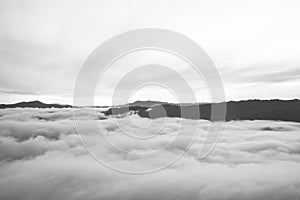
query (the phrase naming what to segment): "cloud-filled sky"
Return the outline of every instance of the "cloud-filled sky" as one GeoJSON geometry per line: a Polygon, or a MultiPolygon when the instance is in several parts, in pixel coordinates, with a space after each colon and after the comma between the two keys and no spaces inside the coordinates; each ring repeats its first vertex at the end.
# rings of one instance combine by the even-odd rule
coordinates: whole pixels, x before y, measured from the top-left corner
{"type": "MultiPolygon", "coordinates": [[[[204,49],[216,65],[223,81],[227,100],[234,100],[260,98],[262,99],[279,98],[285,99],[300,98],[299,94],[300,78],[299,74],[300,60],[300,3],[296,0],[261,0],[241,1],[237,0],[187,1],[172,0],[150,1],[131,0],[127,1],[116,0],[108,1],[95,1],[60,0],[48,1],[30,0],[26,1],[16,0],[7,1],[0,0],[0,97],[2,103],[8,103],[36,99],[48,102],[72,103],[73,88],[82,63],[91,52],[100,44],[113,36],[123,32],[145,27],[169,29],[183,34],[195,41],[204,49]]],[[[124,70],[139,63],[149,62],[149,57],[153,58],[150,62],[167,62],[186,76],[195,92],[199,101],[209,101],[209,96],[202,80],[194,76],[188,65],[183,65],[174,58],[168,58],[164,55],[158,55],[139,52],[122,59],[114,65],[116,71],[124,70]]],[[[161,88],[148,87],[136,94],[132,99],[153,99],[166,101],[175,100],[161,88]]],[[[109,104],[113,82],[120,79],[117,73],[113,73],[104,85],[103,96],[96,101],[97,104],[109,104]]],[[[158,75],[161,79],[170,78],[167,73],[158,75]]]]}
{"type": "MultiPolygon", "coordinates": [[[[171,166],[150,174],[136,175],[117,172],[97,162],[86,150],[80,141],[76,130],[71,109],[2,109],[0,115],[0,199],[47,199],[51,200],[60,199],[89,199],[105,199],[109,200],[126,199],[130,200],[139,199],[184,199],[188,200],[213,199],[298,199],[300,195],[299,173],[300,161],[300,146],[299,123],[287,122],[257,121],[234,121],[226,123],[221,137],[212,153],[204,159],[199,159],[198,155],[206,130],[211,122],[200,119],[198,137],[188,151],[176,162],[171,166]]],[[[123,133],[119,127],[126,127],[131,134],[143,136],[150,136],[156,131],[152,128],[157,127],[164,119],[153,120],[150,128],[138,128],[128,124],[128,118],[101,120],[100,122],[107,135],[114,144],[124,148],[127,152],[120,153],[108,143],[104,143],[105,138],[99,131],[98,127],[90,127],[91,122],[96,119],[93,110],[78,110],[78,119],[85,129],[80,134],[88,148],[98,153],[101,159],[120,169],[141,170],[158,167],[185,150],[185,142],[194,136],[190,126],[187,122],[183,135],[178,136],[177,142],[171,143],[181,119],[177,118],[166,118],[167,122],[161,132],[154,137],[147,140],[134,139],[123,133]],[[148,156],[142,153],[149,153],[148,156]]],[[[147,124],[151,119],[144,119],[132,116],[137,124],[147,124]]],[[[190,123],[195,120],[185,120],[190,123]]]]}

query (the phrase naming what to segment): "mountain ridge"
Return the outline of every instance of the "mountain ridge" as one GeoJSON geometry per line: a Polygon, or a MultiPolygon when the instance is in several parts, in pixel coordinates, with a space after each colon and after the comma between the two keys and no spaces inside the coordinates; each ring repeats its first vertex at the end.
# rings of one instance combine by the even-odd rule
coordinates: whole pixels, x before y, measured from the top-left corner
{"type": "MultiPolygon", "coordinates": [[[[187,103],[179,104],[156,101],[135,101],[135,102],[119,106],[108,107],[108,109],[101,112],[107,116],[121,115],[131,113],[135,113],[141,117],[154,119],[162,117],[176,117],[190,119],[202,119],[211,120],[211,105],[218,106],[226,103],[227,108],[225,121],[238,120],[274,120],[287,121],[300,122],[300,99],[294,99],[288,100],[272,99],[268,100],[250,99],[251,100],[231,101],[219,103],[187,103]],[[200,109],[200,116],[194,116],[192,110],[195,109],[200,109]],[[162,107],[165,111],[165,113],[160,112],[162,107]]],[[[11,104],[0,104],[0,109],[11,108],[72,108],[72,105],[48,104],[38,101],[29,101],[27,102],[22,102],[11,104]]]]}
{"type": "Polygon", "coordinates": [[[296,99],[288,100],[273,99],[269,100],[262,100],[252,99],[254,100],[233,101],[218,103],[213,103],[169,104],[170,103],[165,104],[155,105],[150,107],[142,106],[133,106],[113,107],[103,112],[106,115],[121,115],[127,112],[131,111],[138,114],[141,117],[154,119],[162,117],[176,117],[190,119],[202,119],[211,120],[211,109],[212,105],[216,106],[220,106],[226,103],[227,110],[226,113],[225,121],[240,120],[274,120],[287,121],[300,122],[300,100],[296,99]],[[195,112],[188,112],[194,109],[200,109],[200,116],[195,116],[195,112]],[[166,111],[162,113],[162,107],[166,111]]]}
{"type": "Polygon", "coordinates": [[[0,109],[11,108],[69,108],[73,107],[71,105],[53,104],[47,104],[37,100],[33,101],[25,101],[12,104],[0,104],[0,109]]]}

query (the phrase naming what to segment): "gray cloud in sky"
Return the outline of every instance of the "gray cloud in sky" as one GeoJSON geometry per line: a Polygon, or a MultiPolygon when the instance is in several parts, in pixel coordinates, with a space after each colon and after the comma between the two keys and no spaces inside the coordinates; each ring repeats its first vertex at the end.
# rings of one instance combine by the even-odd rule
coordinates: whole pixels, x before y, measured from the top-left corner
{"type": "MultiPolygon", "coordinates": [[[[300,68],[298,67],[294,67],[296,68],[286,70],[283,70],[279,72],[269,73],[271,74],[265,74],[263,75],[259,74],[258,76],[262,82],[268,82],[275,83],[297,81],[300,79],[300,68]]],[[[258,81],[259,81],[259,78],[255,79],[258,81]]],[[[282,68],[284,69],[284,67],[282,68]]]]}
{"type": "Polygon", "coordinates": [[[270,84],[274,83],[275,84],[279,84],[282,82],[294,82],[292,81],[298,82],[298,81],[300,77],[300,71],[299,67],[290,67],[287,69],[284,67],[275,71],[270,71],[268,66],[265,69],[262,65],[262,67],[258,67],[251,69],[244,69],[242,68],[229,70],[224,72],[224,77],[228,78],[228,79],[228,81],[231,81],[235,83],[263,83],[270,84]],[[230,79],[229,78],[232,74],[236,75],[230,79]],[[260,68],[264,68],[263,70],[260,70],[260,68]]]}
{"type": "MultiPolygon", "coordinates": [[[[100,44],[111,37],[125,31],[147,27],[164,28],[179,32],[189,37],[203,47],[214,62],[222,77],[226,91],[227,99],[232,100],[255,98],[299,98],[299,94],[288,89],[299,87],[299,81],[296,69],[299,65],[300,37],[298,1],[290,0],[285,2],[263,1],[247,1],[242,3],[236,0],[225,2],[215,0],[210,2],[196,1],[185,3],[166,0],[159,3],[150,3],[146,1],[131,1],[129,7],[125,2],[117,0],[109,2],[95,1],[86,2],[78,1],[54,1],[50,2],[31,0],[25,2],[17,0],[7,2],[3,0],[0,3],[0,81],[1,89],[7,91],[22,91],[23,95],[17,94],[0,94],[2,103],[16,102],[21,99],[30,100],[35,96],[25,95],[26,91],[41,94],[36,98],[49,102],[53,101],[67,103],[72,103],[72,94],[66,94],[65,90],[72,91],[81,65],[90,52],[100,44]],[[276,82],[277,90],[267,85],[267,90],[249,87],[249,84],[271,84],[276,82]]],[[[207,95],[204,87],[198,87],[198,79],[190,77],[189,81],[192,83],[200,100],[205,99],[207,95]]],[[[108,87],[104,94],[106,100],[98,104],[108,104],[110,96],[108,91],[113,89],[108,87]]],[[[157,98],[164,100],[163,92],[160,91],[157,98]]],[[[109,78],[116,81],[120,78],[115,74],[109,78]]],[[[146,57],[140,57],[140,63],[148,61],[146,57]]],[[[126,67],[135,62],[135,60],[128,61],[126,67]]],[[[188,71],[189,66],[187,64],[184,71],[188,71]]],[[[153,89],[149,89],[148,94],[153,93],[153,89]]],[[[180,64],[173,63],[172,68],[180,64]]]]}
{"type": "Polygon", "coordinates": [[[23,91],[9,90],[1,90],[0,88],[0,93],[10,94],[14,94],[27,95],[36,95],[37,93],[30,91],[23,91]]]}

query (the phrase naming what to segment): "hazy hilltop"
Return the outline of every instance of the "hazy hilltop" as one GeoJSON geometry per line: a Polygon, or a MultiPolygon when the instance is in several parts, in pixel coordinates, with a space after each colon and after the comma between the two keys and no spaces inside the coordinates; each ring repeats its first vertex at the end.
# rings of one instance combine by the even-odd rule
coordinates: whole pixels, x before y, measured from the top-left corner
{"type": "MultiPolygon", "coordinates": [[[[102,111],[106,116],[113,115],[121,115],[131,113],[137,114],[141,117],[155,119],[163,117],[174,117],[190,119],[202,119],[211,120],[211,112],[212,106],[217,107],[227,105],[225,121],[238,120],[268,120],[287,121],[300,122],[300,100],[296,99],[292,100],[281,100],[275,99],[273,100],[255,100],[235,101],[231,101],[224,103],[200,103],[191,104],[193,103],[176,104],[164,102],[147,100],[149,101],[137,101],[125,105],[115,106],[108,109],[109,110],[102,111]],[[194,112],[197,108],[200,112],[200,116],[194,112]],[[162,113],[162,107],[164,111],[162,113]]],[[[12,104],[1,104],[0,109],[9,108],[71,108],[71,105],[52,104],[48,104],[38,101],[30,101],[28,102],[23,102],[12,104]]],[[[222,119],[216,119],[217,121],[222,119]]]]}
{"type": "MultiPolygon", "coordinates": [[[[227,108],[225,121],[237,120],[268,120],[289,121],[300,122],[300,100],[280,100],[276,99],[274,100],[257,100],[235,101],[230,101],[225,104],[227,108]]],[[[212,106],[223,106],[225,103],[189,104],[170,104],[165,102],[152,104],[147,101],[145,104],[139,100],[138,104],[131,104],[126,106],[111,108],[104,112],[102,112],[106,115],[113,115],[123,114],[126,112],[133,111],[141,117],[150,118],[154,119],[162,117],[179,117],[189,119],[204,119],[211,120],[211,110],[212,106]],[[200,109],[200,116],[195,114],[195,112],[188,112],[196,109],[200,109]],[[164,108],[165,112],[162,112],[162,107],[164,108]]]]}
{"type": "Polygon", "coordinates": [[[149,100],[145,101],[136,101],[132,103],[129,103],[130,106],[137,106],[146,107],[150,107],[156,105],[168,104],[168,102],[154,101],[149,100]]]}
{"type": "Polygon", "coordinates": [[[9,108],[70,108],[73,106],[69,105],[53,104],[46,104],[39,101],[31,101],[27,102],[21,102],[13,104],[0,104],[0,109],[9,108]]]}

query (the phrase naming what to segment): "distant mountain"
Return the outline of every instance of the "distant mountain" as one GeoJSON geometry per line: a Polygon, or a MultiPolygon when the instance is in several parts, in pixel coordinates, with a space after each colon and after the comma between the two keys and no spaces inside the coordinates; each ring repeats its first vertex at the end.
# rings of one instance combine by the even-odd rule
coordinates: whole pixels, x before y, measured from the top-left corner
{"type": "Polygon", "coordinates": [[[39,101],[31,101],[27,102],[23,102],[12,104],[0,104],[0,109],[9,108],[70,108],[73,106],[69,105],[52,104],[46,104],[39,101]]]}
{"type": "MultiPolygon", "coordinates": [[[[238,120],[270,120],[287,121],[300,122],[300,100],[277,100],[257,100],[235,101],[230,101],[226,103],[227,107],[226,117],[225,121],[238,120]]],[[[101,111],[107,116],[112,115],[126,115],[135,113],[141,117],[154,119],[166,116],[169,117],[179,117],[189,119],[202,119],[211,120],[211,110],[212,104],[207,103],[195,104],[188,103],[182,104],[177,104],[155,101],[137,101],[132,103],[120,106],[112,107],[105,111],[101,111]],[[198,108],[200,111],[200,116],[195,116],[193,110],[198,108]],[[163,107],[164,112],[161,111],[163,107]]],[[[12,104],[0,104],[0,109],[9,108],[71,108],[71,105],[50,104],[46,104],[39,101],[30,101],[28,102],[23,102],[12,104]]],[[[213,106],[219,106],[225,103],[214,103],[213,106]]]]}
{"type": "Polygon", "coordinates": [[[153,101],[149,100],[147,101],[136,101],[132,103],[129,103],[130,106],[135,106],[146,107],[150,107],[156,105],[168,104],[168,102],[153,101]]]}
{"type": "MultiPolygon", "coordinates": [[[[139,106],[135,106],[123,105],[125,106],[112,107],[107,110],[102,112],[103,114],[107,116],[113,115],[117,116],[115,115],[123,115],[131,113],[138,113],[140,115],[139,113],[142,112],[147,112],[146,110],[150,108],[148,107],[139,106]]],[[[146,115],[145,117],[147,117],[146,115]]]]}
{"type": "MultiPolygon", "coordinates": [[[[227,108],[226,117],[225,121],[238,120],[274,120],[287,121],[300,122],[300,100],[247,100],[245,101],[231,101],[226,103],[227,108]]],[[[117,107],[111,108],[104,112],[105,115],[113,115],[124,114],[127,112],[132,111],[137,114],[141,117],[150,118],[154,119],[166,116],[169,117],[179,117],[189,119],[204,119],[211,120],[211,108],[212,104],[175,104],[163,103],[161,104],[156,104],[152,106],[133,106],[129,105],[121,107],[117,107]],[[194,109],[200,109],[200,117],[194,115],[194,112],[188,112],[194,109]],[[162,112],[162,106],[164,109],[166,113],[162,112]]],[[[225,103],[214,103],[214,106],[219,106],[225,103]]],[[[141,101],[139,105],[143,105],[141,101]]]]}

